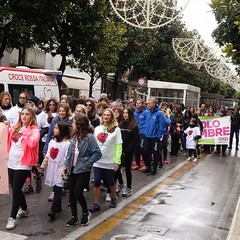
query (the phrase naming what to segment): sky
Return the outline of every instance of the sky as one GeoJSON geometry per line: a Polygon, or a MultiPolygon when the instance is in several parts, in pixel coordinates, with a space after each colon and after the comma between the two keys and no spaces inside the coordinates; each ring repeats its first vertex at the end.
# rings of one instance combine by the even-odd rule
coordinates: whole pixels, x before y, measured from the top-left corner
{"type": "Polygon", "coordinates": [[[212,39],[211,34],[213,30],[217,27],[217,23],[216,23],[214,14],[211,12],[211,8],[207,5],[212,1],[210,0],[190,0],[190,1],[183,13],[183,19],[185,22],[188,29],[189,30],[197,29],[201,36],[205,41],[211,41],[212,39]]]}

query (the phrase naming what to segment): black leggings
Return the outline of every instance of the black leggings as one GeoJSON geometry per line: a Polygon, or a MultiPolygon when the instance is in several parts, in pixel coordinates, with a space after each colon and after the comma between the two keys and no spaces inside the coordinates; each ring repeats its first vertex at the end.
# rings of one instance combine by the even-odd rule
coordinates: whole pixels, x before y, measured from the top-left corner
{"type": "Polygon", "coordinates": [[[10,217],[11,217],[15,219],[20,206],[22,209],[23,210],[27,210],[27,206],[24,194],[22,190],[22,188],[28,175],[30,171],[31,170],[15,170],[8,168],[9,181],[12,189],[12,208],[10,217]]]}
{"type": "Polygon", "coordinates": [[[130,153],[125,153],[125,157],[124,155],[125,160],[124,163],[126,176],[127,184],[127,188],[131,189],[132,183],[132,169],[131,171],[132,164],[133,152],[128,152],[130,153]]]}
{"type": "Polygon", "coordinates": [[[77,201],[78,201],[82,208],[82,213],[86,213],[88,212],[87,203],[84,195],[83,192],[85,187],[86,189],[89,185],[90,177],[91,172],[89,171],[87,172],[79,173],[77,174],[71,173],[71,175],[69,175],[69,197],[72,215],[72,216],[77,217],[77,201]]]}

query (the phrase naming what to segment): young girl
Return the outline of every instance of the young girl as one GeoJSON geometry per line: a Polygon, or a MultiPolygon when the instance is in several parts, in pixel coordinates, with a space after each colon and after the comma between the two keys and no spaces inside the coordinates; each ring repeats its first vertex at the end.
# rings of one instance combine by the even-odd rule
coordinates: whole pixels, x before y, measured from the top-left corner
{"type": "Polygon", "coordinates": [[[70,145],[65,164],[66,164],[67,171],[69,174],[69,197],[72,216],[66,225],[71,226],[78,224],[77,205],[77,201],[79,202],[82,208],[82,212],[81,225],[85,226],[89,224],[91,214],[88,210],[86,200],[83,194],[84,189],[89,187],[89,183],[92,165],[102,157],[101,151],[93,134],[94,130],[92,126],[90,125],[89,120],[85,114],[76,114],[73,120],[73,130],[74,134],[70,145]]]}
{"type": "Polygon", "coordinates": [[[62,178],[62,174],[64,169],[64,165],[66,157],[70,143],[69,138],[70,140],[70,128],[68,124],[64,122],[58,122],[55,126],[53,132],[54,136],[52,140],[49,142],[48,149],[47,153],[41,166],[43,170],[47,167],[46,177],[45,180],[45,184],[53,188],[54,193],[54,197],[51,209],[48,215],[53,221],[56,217],[56,213],[62,210],[61,204],[61,200],[63,185],[64,183],[62,178]]]}
{"type": "Polygon", "coordinates": [[[190,122],[190,126],[183,132],[187,135],[186,140],[186,148],[188,149],[189,157],[187,160],[187,161],[191,161],[192,159],[192,153],[194,156],[193,162],[197,162],[197,150],[196,150],[198,138],[199,140],[201,137],[200,129],[197,124],[197,120],[193,118],[191,118],[190,122]]]}
{"type": "Polygon", "coordinates": [[[123,110],[123,120],[120,124],[121,133],[123,142],[122,155],[122,166],[125,167],[126,177],[127,183],[127,187],[123,193],[122,194],[123,197],[128,197],[132,195],[133,193],[131,186],[132,186],[132,172],[131,172],[133,153],[134,153],[139,133],[138,125],[136,120],[134,117],[134,110],[132,107],[128,107],[123,110]]]}

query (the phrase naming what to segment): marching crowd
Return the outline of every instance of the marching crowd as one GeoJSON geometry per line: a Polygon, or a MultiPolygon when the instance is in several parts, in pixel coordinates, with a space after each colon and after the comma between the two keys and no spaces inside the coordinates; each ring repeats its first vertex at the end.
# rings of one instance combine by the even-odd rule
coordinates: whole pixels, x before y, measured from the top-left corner
{"type": "Polygon", "coordinates": [[[202,149],[208,153],[212,151],[218,155],[226,156],[226,148],[232,149],[234,133],[236,140],[236,150],[238,150],[240,119],[239,109],[226,109],[222,107],[215,111],[213,107],[206,108],[205,103],[198,108],[192,106],[187,108],[182,104],[178,105],[165,102],[160,103],[154,98],[150,98],[146,103],[141,99],[134,100],[132,98],[125,102],[119,99],[110,102],[106,94],[101,94],[100,99],[87,98],[83,93],[76,99],[62,95],[59,103],[56,99],[39,99],[35,96],[29,95],[24,92],[20,93],[18,103],[13,107],[10,92],[0,92],[0,120],[9,128],[8,139],[8,168],[9,180],[12,192],[12,209],[5,229],[9,230],[15,228],[17,219],[29,215],[29,210],[24,194],[34,192],[32,181],[32,175],[36,181],[36,187],[35,191],[40,192],[42,188],[42,177],[47,185],[53,188],[53,192],[49,198],[53,202],[48,215],[52,220],[56,219],[56,214],[62,210],[62,194],[67,191],[69,195],[69,205],[71,209],[71,218],[65,225],[72,226],[78,224],[78,216],[77,205],[80,204],[82,211],[80,222],[83,226],[89,225],[91,214],[101,210],[101,204],[100,199],[102,184],[106,190],[106,201],[110,201],[110,207],[114,209],[117,205],[119,191],[123,197],[129,197],[133,194],[132,187],[132,170],[140,170],[148,176],[156,175],[158,169],[163,169],[165,164],[168,164],[168,147],[169,137],[171,137],[170,156],[173,158],[178,156],[180,149],[184,156],[188,156],[187,160],[197,162],[202,149]],[[203,126],[198,116],[227,116],[231,116],[231,129],[229,145],[221,145],[213,146],[209,145],[199,146],[198,141],[201,137],[203,126]],[[93,176],[93,186],[94,202],[89,207],[84,195],[84,191],[89,191],[89,184],[93,176]],[[124,187],[123,170],[126,174],[126,187],[124,187]]]}

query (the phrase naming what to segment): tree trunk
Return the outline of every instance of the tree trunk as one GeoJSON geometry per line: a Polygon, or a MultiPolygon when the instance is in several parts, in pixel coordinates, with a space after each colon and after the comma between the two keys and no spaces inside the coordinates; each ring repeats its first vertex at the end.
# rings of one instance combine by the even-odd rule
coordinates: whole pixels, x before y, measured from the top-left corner
{"type": "Polygon", "coordinates": [[[115,73],[113,87],[113,99],[116,99],[116,95],[118,86],[119,73],[118,69],[115,73]]]}
{"type": "Polygon", "coordinates": [[[92,97],[92,90],[94,83],[94,78],[92,75],[89,83],[89,97],[92,97]]]}
{"type": "Polygon", "coordinates": [[[4,36],[0,49],[0,59],[5,55],[3,53],[7,45],[7,40],[8,40],[6,36],[4,36]]]}
{"type": "Polygon", "coordinates": [[[61,78],[58,79],[58,83],[59,91],[61,94],[62,81],[62,77],[66,68],[66,55],[62,55],[62,60],[60,65],[59,70],[62,71],[62,75],[61,78]]]}

